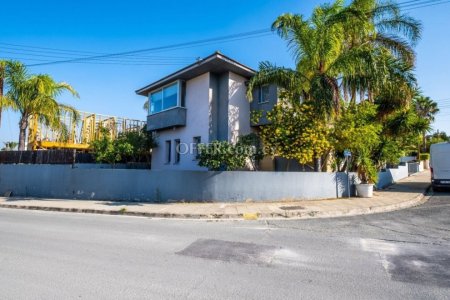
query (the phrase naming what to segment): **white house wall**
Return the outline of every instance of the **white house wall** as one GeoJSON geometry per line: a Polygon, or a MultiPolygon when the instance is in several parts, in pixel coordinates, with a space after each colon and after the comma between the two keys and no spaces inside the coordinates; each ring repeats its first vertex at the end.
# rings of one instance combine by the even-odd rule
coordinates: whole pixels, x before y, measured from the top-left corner
{"type": "Polygon", "coordinates": [[[233,143],[237,142],[237,138],[242,135],[250,134],[252,131],[250,124],[250,106],[249,102],[246,97],[246,87],[245,83],[247,79],[241,76],[231,72],[229,72],[229,88],[228,95],[229,99],[228,112],[228,135],[229,141],[233,143]]]}
{"type": "MultiPolygon", "coordinates": [[[[194,137],[200,136],[202,142],[207,142],[209,137],[209,118],[210,108],[209,73],[206,73],[186,82],[185,106],[187,110],[186,115],[186,126],[177,128],[158,131],[158,147],[154,148],[152,154],[152,169],[157,170],[206,170],[199,166],[194,154],[191,150],[186,154],[181,154],[179,163],[174,163],[175,140],[179,139],[182,144],[185,143],[189,146],[193,141],[194,137]],[[170,163],[166,163],[166,140],[170,140],[172,144],[172,157],[170,163]]],[[[180,147],[182,152],[185,150],[184,147],[180,147]]]]}

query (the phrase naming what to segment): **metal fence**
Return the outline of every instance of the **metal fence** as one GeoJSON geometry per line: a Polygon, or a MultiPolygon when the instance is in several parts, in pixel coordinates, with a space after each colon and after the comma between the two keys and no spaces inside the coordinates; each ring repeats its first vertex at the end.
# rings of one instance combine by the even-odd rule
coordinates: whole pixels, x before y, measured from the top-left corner
{"type": "Polygon", "coordinates": [[[78,152],[74,150],[36,150],[34,151],[0,151],[0,164],[63,164],[86,163],[91,163],[95,162],[92,154],[83,152],[78,152]]]}

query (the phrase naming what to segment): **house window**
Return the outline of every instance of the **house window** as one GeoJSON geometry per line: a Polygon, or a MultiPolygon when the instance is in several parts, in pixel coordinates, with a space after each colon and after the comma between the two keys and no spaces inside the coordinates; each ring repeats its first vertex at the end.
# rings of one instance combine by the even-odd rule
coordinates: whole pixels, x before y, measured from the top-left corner
{"type": "Polygon", "coordinates": [[[268,85],[264,85],[260,87],[259,96],[259,103],[264,103],[269,102],[270,90],[270,86],[268,85]]]}
{"type": "Polygon", "coordinates": [[[154,92],[149,95],[149,100],[150,104],[149,109],[149,114],[153,114],[175,107],[179,106],[180,100],[180,85],[178,81],[173,83],[154,92]]]}
{"type": "Polygon", "coordinates": [[[195,159],[199,159],[199,156],[198,145],[201,144],[201,137],[199,136],[195,137],[193,137],[193,154],[195,159]]]}
{"type": "Polygon", "coordinates": [[[166,154],[166,162],[167,164],[171,162],[171,141],[169,140],[167,140],[166,143],[165,156],[166,154]]]}
{"type": "Polygon", "coordinates": [[[175,152],[174,154],[175,160],[174,158],[174,163],[177,164],[180,162],[180,141],[181,140],[177,139],[175,141],[175,150],[174,148],[175,152]]]}

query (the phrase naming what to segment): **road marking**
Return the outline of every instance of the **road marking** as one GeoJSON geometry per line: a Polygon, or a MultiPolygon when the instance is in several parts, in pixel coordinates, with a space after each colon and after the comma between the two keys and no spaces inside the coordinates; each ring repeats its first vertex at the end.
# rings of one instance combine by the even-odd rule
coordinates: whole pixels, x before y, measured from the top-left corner
{"type": "Polygon", "coordinates": [[[256,213],[244,213],[243,215],[243,219],[246,220],[258,220],[258,215],[260,214],[256,213]]]}

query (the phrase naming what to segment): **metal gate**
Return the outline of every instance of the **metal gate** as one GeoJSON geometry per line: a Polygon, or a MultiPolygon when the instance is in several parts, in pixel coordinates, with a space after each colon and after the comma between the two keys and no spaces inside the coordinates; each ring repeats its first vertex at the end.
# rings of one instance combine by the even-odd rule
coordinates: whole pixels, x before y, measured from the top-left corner
{"type": "Polygon", "coordinates": [[[421,163],[417,162],[410,162],[406,163],[408,164],[408,175],[409,175],[419,172],[419,164],[421,163]]]}

